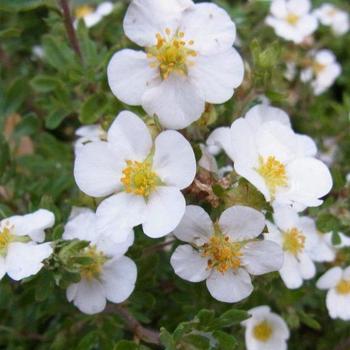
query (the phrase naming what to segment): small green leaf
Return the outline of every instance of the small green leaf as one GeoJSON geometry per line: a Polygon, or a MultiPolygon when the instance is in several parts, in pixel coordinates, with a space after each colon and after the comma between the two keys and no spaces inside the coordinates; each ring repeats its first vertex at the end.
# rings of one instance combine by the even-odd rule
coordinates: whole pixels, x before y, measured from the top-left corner
{"type": "Polygon", "coordinates": [[[176,343],[172,335],[163,327],[160,330],[160,338],[161,344],[165,346],[165,350],[176,350],[176,343]]]}
{"type": "Polygon", "coordinates": [[[298,311],[299,317],[300,317],[300,321],[307,326],[315,330],[319,330],[321,329],[321,325],[310,315],[302,311],[298,311]]]}
{"type": "Polygon", "coordinates": [[[218,319],[221,328],[222,327],[229,327],[233,325],[239,324],[243,321],[250,317],[248,313],[247,312],[243,310],[231,309],[222,314],[218,319]]]}
{"type": "Polygon", "coordinates": [[[214,330],[213,335],[216,339],[218,341],[219,345],[217,348],[217,350],[232,350],[236,348],[237,346],[237,341],[235,337],[226,333],[222,331],[215,331],[214,330]]]}
{"type": "Polygon", "coordinates": [[[139,346],[135,343],[131,341],[123,340],[121,340],[115,345],[114,350],[139,350],[139,346]]]}
{"type": "Polygon", "coordinates": [[[79,120],[84,124],[92,124],[98,121],[103,115],[106,103],[106,98],[105,96],[101,94],[97,94],[92,96],[84,102],[82,106],[80,111],[79,120]]]}

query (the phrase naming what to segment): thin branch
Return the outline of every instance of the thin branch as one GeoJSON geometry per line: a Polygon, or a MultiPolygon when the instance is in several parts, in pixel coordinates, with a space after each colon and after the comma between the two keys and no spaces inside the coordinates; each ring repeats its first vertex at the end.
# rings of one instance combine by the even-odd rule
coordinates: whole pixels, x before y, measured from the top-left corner
{"type": "Polygon", "coordinates": [[[134,318],[131,314],[124,306],[115,304],[111,304],[107,306],[107,307],[105,312],[119,315],[123,319],[128,330],[132,332],[135,337],[147,343],[151,344],[160,345],[160,336],[159,332],[144,327],[139,321],[134,318]]]}
{"type": "Polygon", "coordinates": [[[68,0],[59,0],[59,2],[63,12],[64,22],[68,37],[69,40],[72,47],[81,61],[83,61],[83,59],[80,48],[79,43],[76,36],[75,30],[73,24],[72,18],[69,7],[68,0]]]}

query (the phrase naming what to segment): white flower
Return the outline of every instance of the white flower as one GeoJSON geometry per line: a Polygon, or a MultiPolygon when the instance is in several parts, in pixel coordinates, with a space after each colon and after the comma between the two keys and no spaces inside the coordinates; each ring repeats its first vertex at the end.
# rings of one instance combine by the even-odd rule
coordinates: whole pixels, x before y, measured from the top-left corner
{"type": "Polygon", "coordinates": [[[0,223],[0,280],[7,273],[9,277],[17,281],[30,276],[37,274],[43,266],[43,261],[51,255],[53,250],[49,243],[37,244],[43,242],[45,238],[45,234],[44,230],[54,225],[54,215],[46,209],[40,209],[33,213],[22,216],[14,216],[4,219],[0,223]]]}
{"type": "Polygon", "coordinates": [[[272,13],[266,19],[266,23],[274,28],[276,34],[284,39],[292,41],[298,44],[302,42],[317,29],[317,20],[314,16],[310,14],[311,4],[309,0],[272,0],[270,11],[272,13]]]}
{"type": "Polygon", "coordinates": [[[252,316],[241,324],[246,327],[245,334],[245,341],[247,350],[287,350],[287,341],[290,335],[288,327],[285,321],[278,315],[272,312],[269,306],[260,306],[247,311],[252,316]]]}
{"type": "Polygon", "coordinates": [[[114,54],[108,66],[108,79],[110,87],[114,95],[123,102],[132,105],[141,105],[150,116],[156,115],[164,128],[179,129],[184,128],[200,118],[205,108],[205,102],[216,104],[225,102],[231,98],[235,88],[239,86],[243,80],[244,70],[243,62],[237,51],[232,47],[236,34],[235,25],[225,11],[214,4],[210,3],[193,4],[191,0],[133,0],[129,6],[124,21],[124,31],[128,38],[137,44],[145,48],[146,52],[127,49],[122,50],[114,54]]]}
{"type": "Polygon", "coordinates": [[[137,269],[135,263],[129,258],[124,255],[128,249],[133,243],[135,237],[131,229],[124,243],[119,243],[113,240],[114,236],[106,236],[100,233],[97,226],[97,219],[95,213],[89,209],[80,209],[68,222],[65,227],[63,238],[69,240],[76,239],[89,241],[90,245],[84,250],[82,256],[88,257],[93,260],[90,264],[82,265],[80,272],[81,280],[77,283],[71,284],[67,290],[67,299],[71,302],[83,312],[87,314],[94,314],[103,311],[106,305],[106,300],[115,303],[120,303],[126,300],[130,295],[134,289],[137,275],[137,269]]]}
{"type": "Polygon", "coordinates": [[[326,26],[330,26],[334,34],[339,35],[345,34],[350,28],[350,23],[349,14],[346,12],[341,10],[332,4],[325,3],[327,4],[322,4],[319,8],[314,11],[315,16],[318,18],[321,23],[326,26]]]}
{"type": "Polygon", "coordinates": [[[75,16],[77,19],[74,23],[76,27],[78,19],[83,19],[85,26],[89,28],[94,26],[98,23],[106,16],[110,14],[113,10],[113,3],[109,1],[105,1],[98,5],[95,10],[92,6],[87,5],[83,5],[76,8],[75,12],[75,16]]]}
{"type": "Polygon", "coordinates": [[[294,289],[298,288],[302,285],[303,281],[313,278],[316,272],[315,265],[311,257],[311,252],[317,243],[318,238],[317,231],[314,220],[308,217],[299,217],[296,211],[289,207],[275,207],[273,218],[275,223],[267,222],[268,232],[265,236],[265,239],[272,240],[281,246],[284,252],[284,262],[282,267],[279,271],[280,275],[288,289],[294,289]]]}
{"type": "Polygon", "coordinates": [[[329,171],[325,164],[315,158],[316,146],[312,139],[304,135],[296,134],[291,128],[288,115],[283,110],[266,105],[257,105],[248,111],[245,118],[239,118],[232,124],[231,129],[221,127],[222,139],[222,146],[228,155],[234,162],[235,171],[254,185],[264,195],[266,200],[275,204],[285,204],[292,205],[302,211],[306,206],[318,206],[323,203],[319,198],[325,196],[330,190],[332,186],[332,179],[329,171]]]}
{"type": "Polygon", "coordinates": [[[323,234],[318,232],[318,238],[317,242],[314,247],[310,252],[310,256],[314,262],[331,262],[336,259],[336,255],[338,250],[345,247],[350,247],[350,238],[343,234],[344,233],[338,232],[338,234],[340,239],[340,243],[333,245],[332,240],[333,233],[331,232],[323,234]]]}
{"type": "Polygon", "coordinates": [[[194,154],[190,144],[180,133],[170,130],[160,133],[153,143],[149,130],[143,121],[134,114],[124,111],[115,120],[108,131],[106,142],[97,141],[86,144],[77,154],[75,162],[74,173],[75,179],[80,189],[87,194],[94,197],[112,196],[102,201],[97,210],[97,214],[101,230],[107,234],[114,235],[118,232],[120,241],[124,240],[130,228],[142,224],[145,234],[154,238],[163,236],[169,233],[178,225],[185,211],[185,200],[180,190],[189,186],[195,177],[196,165],[194,154]]]}
{"type": "Polygon", "coordinates": [[[32,52],[33,58],[38,59],[40,60],[44,58],[45,54],[43,47],[39,45],[34,45],[32,48],[32,52]]]}
{"type": "Polygon", "coordinates": [[[324,289],[328,290],[327,294],[326,301],[327,308],[331,318],[339,318],[346,321],[350,321],[350,266],[343,270],[339,267],[334,267],[327,271],[317,282],[317,287],[320,289],[324,289]]]}
{"type": "Polygon", "coordinates": [[[226,209],[222,214],[218,222],[213,224],[208,214],[200,206],[187,206],[184,218],[174,231],[175,237],[190,244],[178,246],[171,258],[171,264],[176,274],[189,282],[199,282],[205,280],[209,292],[215,299],[225,302],[237,302],[249,296],[253,290],[250,275],[260,275],[277,270],[282,266],[283,258],[282,250],[274,242],[257,239],[265,226],[265,218],[261,213],[252,208],[241,206],[236,206],[226,209]]]}
{"type": "Polygon", "coordinates": [[[77,152],[85,145],[90,142],[97,141],[102,141],[106,140],[107,136],[107,134],[100,125],[87,125],[81,127],[77,129],[75,133],[78,138],[75,143],[74,146],[75,152],[77,152]]]}
{"type": "Polygon", "coordinates": [[[337,77],[341,74],[341,68],[340,64],[336,60],[335,54],[329,50],[324,49],[319,51],[311,53],[311,63],[308,68],[304,69],[301,73],[301,80],[305,82],[311,81],[311,85],[313,89],[315,95],[319,95],[326,91],[335,81],[337,77]]]}

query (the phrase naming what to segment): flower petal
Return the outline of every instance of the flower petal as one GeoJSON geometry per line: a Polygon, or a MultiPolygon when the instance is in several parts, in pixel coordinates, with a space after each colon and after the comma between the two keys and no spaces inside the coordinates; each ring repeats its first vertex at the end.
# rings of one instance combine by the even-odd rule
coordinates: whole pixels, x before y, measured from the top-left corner
{"type": "Polygon", "coordinates": [[[152,238],[158,238],[166,235],[175,229],[180,222],[185,212],[186,203],[183,195],[178,188],[167,186],[160,186],[150,196],[148,200],[143,223],[143,230],[146,235],[152,238]]]}
{"type": "Polygon", "coordinates": [[[194,40],[193,49],[202,54],[213,54],[225,51],[233,45],[236,35],[236,28],[226,11],[214,4],[210,3],[201,3],[186,11],[183,15],[180,26],[180,30],[185,33],[185,40],[194,40]]]}
{"type": "Polygon", "coordinates": [[[297,259],[292,255],[288,253],[284,253],[284,262],[282,267],[279,272],[281,277],[285,284],[287,288],[292,289],[296,289],[300,287],[303,283],[303,280],[300,273],[297,259]]]}
{"type": "Polygon", "coordinates": [[[309,256],[305,253],[298,255],[299,263],[299,267],[300,273],[302,278],[306,280],[310,279],[314,277],[316,273],[316,268],[314,263],[309,256]]]}
{"type": "Polygon", "coordinates": [[[96,242],[96,244],[97,248],[109,257],[118,258],[125,254],[134,241],[134,231],[130,230],[128,235],[126,237],[125,241],[121,242],[120,241],[120,237],[116,237],[116,235],[100,235],[99,239],[96,242]]]}
{"type": "Polygon", "coordinates": [[[216,299],[223,302],[227,302],[231,303],[240,301],[249,296],[252,292],[253,288],[249,274],[243,269],[239,269],[235,272],[229,270],[224,274],[214,270],[209,277],[206,282],[207,287],[211,295],[216,299]]]}
{"type": "Polygon", "coordinates": [[[199,119],[204,111],[205,105],[204,99],[197,93],[197,89],[189,79],[187,76],[180,76],[175,73],[173,73],[159,85],[147,90],[143,96],[143,101],[142,106],[150,116],[157,115],[163,127],[171,129],[181,129],[187,127],[193,122],[199,119]]]}
{"type": "Polygon", "coordinates": [[[6,263],[5,259],[1,256],[0,257],[0,281],[3,278],[6,273],[6,263]]]}
{"type": "Polygon", "coordinates": [[[37,244],[31,243],[22,243],[16,242],[10,244],[7,251],[6,260],[7,272],[9,276],[13,279],[17,281],[22,279],[36,274],[40,271],[43,266],[42,261],[49,257],[52,254],[53,250],[50,243],[37,244]]]}
{"type": "Polygon", "coordinates": [[[203,257],[194,249],[189,245],[179,245],[176,249],[172,255],[170,262],[176,274],[185,280],[192,282],[199,282],[205,280],[209,276],[210,272],[208,268],[208,259],[203,257]]]}
{"type": "Polygon", "coordinates": [[[231,132],[229,127],[220,127],[215,129],[214,129],[209,136],[206,143],[208,147],[209,152],[214,155],[216,155],[220,153],[221,149],[222,149],[229,155],[231,151],[232,146],[231,141],[231,132]]]}
{"type": "Polygon", "coordinates": [[[79,188],[88,195],[95,197],[102,197],[110,194],[120,189],[120,180],[123,163],[119,156],[114,153],[108,146],[107,142],[93,142],[88,144],[87,144],[80,150],[76,156],[74,167],[74,174],[75,180],[79,188]]]}
{"type": "Polygon", "coordinates": [[[100,282],[94,279],[89,281],[82,279],[79,283],[71,285],[67,290],[67,299],[73,301],[74,305],[82,312],[90,315],[95,314],[101,312],[105,309],[106,303],[106,299],[104,295],[104,290],[100,282]]]}
{"type": "Polygon", "coordinates": [[[37,242],[43,242],[45,238],[45,234],[44,230],[53,226],[55,221],[55,218],[53,213],[45,209],[41,209],[29,214],[21,216],[14,216],[9,218],[4,221],[10,221],[10,225],[14,225],[14,233],[18,236],[23,236],[27,235],[33,240],[37,242]]]}
{"type": "Polygon", "coordinates": [[[108,65],[107,70],[108,81],[110,88],[115,96],[121,101],[130,105],[141,105],[144,92],[149,88],[155,84],[160,83],[159,72],[156,68],[152,68],[145,52],[126,49],[114,53],[108,65]]]}
{"type": "Polygon", "coordinates": [[[294,209],[288,206],[284,205],[276,205],[273,207],[274,211],[273,218],[275,223],[282,231],[286,231],[293,228],[298,226],[300,222],[298,214],[294,209]]]}
{"type": "Polygon", "coordinates": [[[111,238],[113,242],[124,242],[130,234],[131,228],[137,226],[143,222],[146,205],[145,201],[143,197],[122,192],[108,198],[101,202],[96,211],[97,221],[97,229],[100,234],[111,238]]]}
{"type": "Polygon", "coordinates": [[[228,50],[214,55],[206,56],[198,56],[195,63],[189,70],[189,76],[205,100],[210,103],[216,104],[223,103],[230,99],[234,92],[234,88],[236,88],[242,83],[244,74],[244,66],[242,58],[234,48],[229,48],[228,50]]]}
{"type": "Polygon", "coordinates": [[[265,226],[265,218],[263,214],[252,208],[244,206],[237,205],[229,208],[224,211],[221,215],[219,222],[220,227],[223,233],[230,236],[234,241],[240,241],[254,238],[260,235],[265,226]]]}
{"type": "Polygon", "coordinates": [[[209,216],[206,211],[202,208],[198,206],[192,205],[188,205],[186,209],[185,213],[180,223],[174,230],[174,235],[179,239],[185,242],[193,243],[199,246],[207,242],[208,238],[213,234],[214,230],[213,224],[209,216]]]}
{"type": "Polygon", "coordinates": [[[135,113],[124,111],[119,114],[112,124],[108,132],[108,143],[112,146],[114,151],[119,154],[123,161],[127,160],[142,161],[148,156],[151,151],[153,142],[149,130],[144,122],[135,113]]]}
{"type": "Polygon", "coordinates": [[[176,30],[179,24],[182,12],[189,7],[193,6],[192,0],[169,0],[165,1],[153,0],[133,0],[129,6],[125,16],[123,25],[126,36],[140,46],[151,46],[156,44],[156,35],[158,32],[163,33],[166,28],[173,30],[176,30]]]}
{"type": "Polygon", "coordinates": [[[260,275],[278,270],[282,268],[284,255],[281,248],[278,244],[267,240],[263,241],[250,242],[246,244],[242,250],[243,255],[242,260],[244,266],[249,273],[253,275],[260,275]]]}
{"type": "Polygon", "coordinates": [[[327,294],[326,301],[327,308],[331,317],[331,318],[336,319],[334,318],[339,318],[346,321],[350,320],[350,299],[349,294],[343,295],[337,293],[335,289],[330,289],[327,294]]]}
{"type": "Polygon", "coordinates": [[[126,300],[131,294],[134,290],[137,276],[137,268],[135,263],[128,257],[123,256],[116,259],[111,260],[104,265],[101,277],[102,284],[106,298],[110,301],[116,303],[120,303],[126,300]]]}
{"type": "Polygon", "coordinates": [[[155,140],[155,151],[153,159],[153,168],[164,184],[177,187],[181,189],[188,187],[192,182],[196,173],[196,162],[193,150],[190,144],[179,132],[169,130],[161,133],[155,140]]]}
{"type": "Polygon", "coordinates": [[[317,288],[322,289],[330,289],[336,287],[336,286],[341,279],[342,277],[342,269],[338,266],[336,266],[330,269],[319,278],[316,284],[317,288]]]}

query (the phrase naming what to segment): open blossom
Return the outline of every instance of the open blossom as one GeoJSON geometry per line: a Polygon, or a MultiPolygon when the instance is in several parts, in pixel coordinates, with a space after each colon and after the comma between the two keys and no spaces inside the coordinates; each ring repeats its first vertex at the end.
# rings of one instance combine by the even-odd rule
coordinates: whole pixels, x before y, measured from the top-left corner
{"type": "Polygon", "coordinates": [[[69,240],[76,239],[89,241],[90,245],[85,248],[81,256],[91,258],[91,263],[82,265],[80,271],[81,280],[77,283],[71,284],[67,290],[67,299],[71,302],[83,312],[87,314],[94,314],[103,311],[106,305],[107,300],[114,303],[120,303],[126,300],[130,295],[134,289],[137,275],[137,269],[135,263],[129,258],[124,255],[133,243],[134,239],[134,235],[131,230],[124,243],[120,243],[113,241],[113,237],[108,237],[100,233],[98,229],[96,215],[92,210],[83,208],[70,218],[64,229],[63,239],[69,240]]]}
{"type": "Polygon", "coordinates": [[[320,289],[324,289],[328,290],[326,299],[326,303],[327,307],[330,317],[334,319],[339,318],[346,321],[350,321],[350,266],[344,269],[338,267],[334,267],[328,270],[317,282],[317,287],[320,289]]]}
{"type": "MultiPolygon", "coordinates": [[[[78,6],[75,10],[75,16],[77,20],[82,19],[87,27],[89,28],[94,26],[100,22],[103,18],[104,17],[110,14],[113,10],[113,3],[109,1],[107,1],[100,3],[95,9],[91,6],[87,5],[78,6]]],[[[77,21],[76,20],[75,25],[77,25],[77,21]]]]}
{"type": "Polygon", "coordinates": [[[334,34],[339,35],[344,34],[349,31],[350,27],[350,20],[349,15],[347,12],[340,9],[333,5],[334,4],[324,3],[319,8],[314,11],[315,16],[319,19],[320,23],[326,26],[330,26],[334,34]]]}
{"type": "Polygon", "coordinates": [[[160,133],[153,142],[151,135],[145,123],[133,113],[123,111],[119,114],[108,131],[106,141],[97,141],[88,143],[77,153],[74,170],[75,179],[80,189],[87,194],[94,197],[102,197],[112,195],[100,204],[97,210],[97,215],[100,228],[105,234],[114,235],[118,234],[119,240],[123,241],[132,227],[142,224],[145,235],[155,238],[163,236],[171,232],[181,220],[185,210],[185,199],[180,190],[189,186],[195,177],[196,165],[194,154],[190,144],[180,133],[170,130],[160,133]]]}
{"type": "Polygon", "coordinates": [[[311,81],[311,85],[313,89],[315,95],[319,95],[326,91],[334,83],[337,78],[341,73],[341,67],[332,51],[324,49],[313,53],[310,58],[311,62],[308,67],[304,69],[301,73],[301,80],[305,82],[311,81]]]}
{"type": "Polygon", "coordinates": [[[171,258],[171,264],[176,274],[187,281],[194,282],[206,281],[207,288],[212,296],[219,301],[228,302],[237,302],[249,296],[253,290],[250,275],[260,275],[277,270],[282,266],[283,256],[281,248],[274,242],[263,240],[257,238],[265,227],[265,218],[261,213],[252,208],[241,206],[236,206],[226,209],[222,214],[218,222],[212,223],[210,217],[201,207],[191,205],[186,207],[186,212],[182,221],[174,231],[175,236],[188,244],[178,246],[171,258]]]}
{"type": "Polygon", "coordinates": [[[315,265],[311,257],[311,252],[315,247],[318,241],[317,231],[314,220],[308,217],[300,217],[296,211],[289,207],[276,207],[273,215],[274,223],[267,222],[268,232],[265,236],[266,239],[276,242],[282,247],[284,254],[284,262],[282,267],[279,271],[280,275],[288,289],[294,289],[298,288],[303,284],[303,280],[314,278],[316,271],[315,265]]]}
{"type": "Polygon", "coordinates": [[[21,216],[14,216],[4,219],[0,223],[0,280],[7,273],[9,277],[15,280],[19,280],[37,274],[43,266],[43,260],[47,259],[52,254],[53,250],[50,243],[37,244],[44,241],[45,237],[44,230],[54,225],[54,215],[49,211],[44,209],[40,209],[33,213],[21,216]]]}
{"type": "Polygon", "coordinates": [[[90,142],[97,141],[102,141],[106,140],[107,136],[107,133],[103,129],[101,126],[96,124],[97,125],[86,125],[81,127],[77,129],[75,133],[78,138],[75,143],[74,146],[75,152],[77,152],[86,144],[90,142]]]}
{"type": "Polygon", "coordinates": [[[271,13],[266,19],[266,23],[274,28],[276,34],[284,39],[292,41],[298,44],[302,42],[317,29],[317,19],[310,13],[311,5],[310,0],[272,0],[270,11],[271,13]]]}
{"type": "Polygon", "coordinates": [[[283,318],[271,311],[270,307],[264,305],[249,310],[248,313],[252,316],[241,324],[245,327],[245,342],[247,350],[287,350],[287,340],[289,339],[290,333],[287,325],[283,318]]]}
{"type": "Polygon", "coordinates": [[[229,156],[234,162],[235,171],[250,182],[264,195],[266,200],[275,204],[282,204],[293,205],[296,209],[301,210],[308,206],[319,206],[322,202],[321,198],[329,192],[332,186],[332,178],[326,165],[315,158],[317,151],[316,146],[312,139],[307,136],[298,134],[291,129],[289,117],[283,110],[266,105],[257,105],[249,110],[244,118],[239,118],[232,124],[231,129],[223,127],[218,129],[217,133],[221,135],[221,145],[229,156]]]}
{"type": "Polygon", "coordinates": [[[114,54],[108,66],[108,79],[110,87],[115,96],[125,103],[132,105],[141,105],[150,116],[156,115],[163,126],[167,128],[178,129],[184,128],[200,118],[205,108],[205,102],[216,104],[225,102],[232,97],[235,88],[239,86],[243,80],[244,70],[243,62],[237,51],[232,47],[236,34],[235,25],[225,11],[214,4],[210,3],[195,4],[189,0],[133,0],[129,6],[124,21],[124,31],[128,38],[140,46],[145,47],[146,52],[127,49],[122,50],[114,54]]]}

